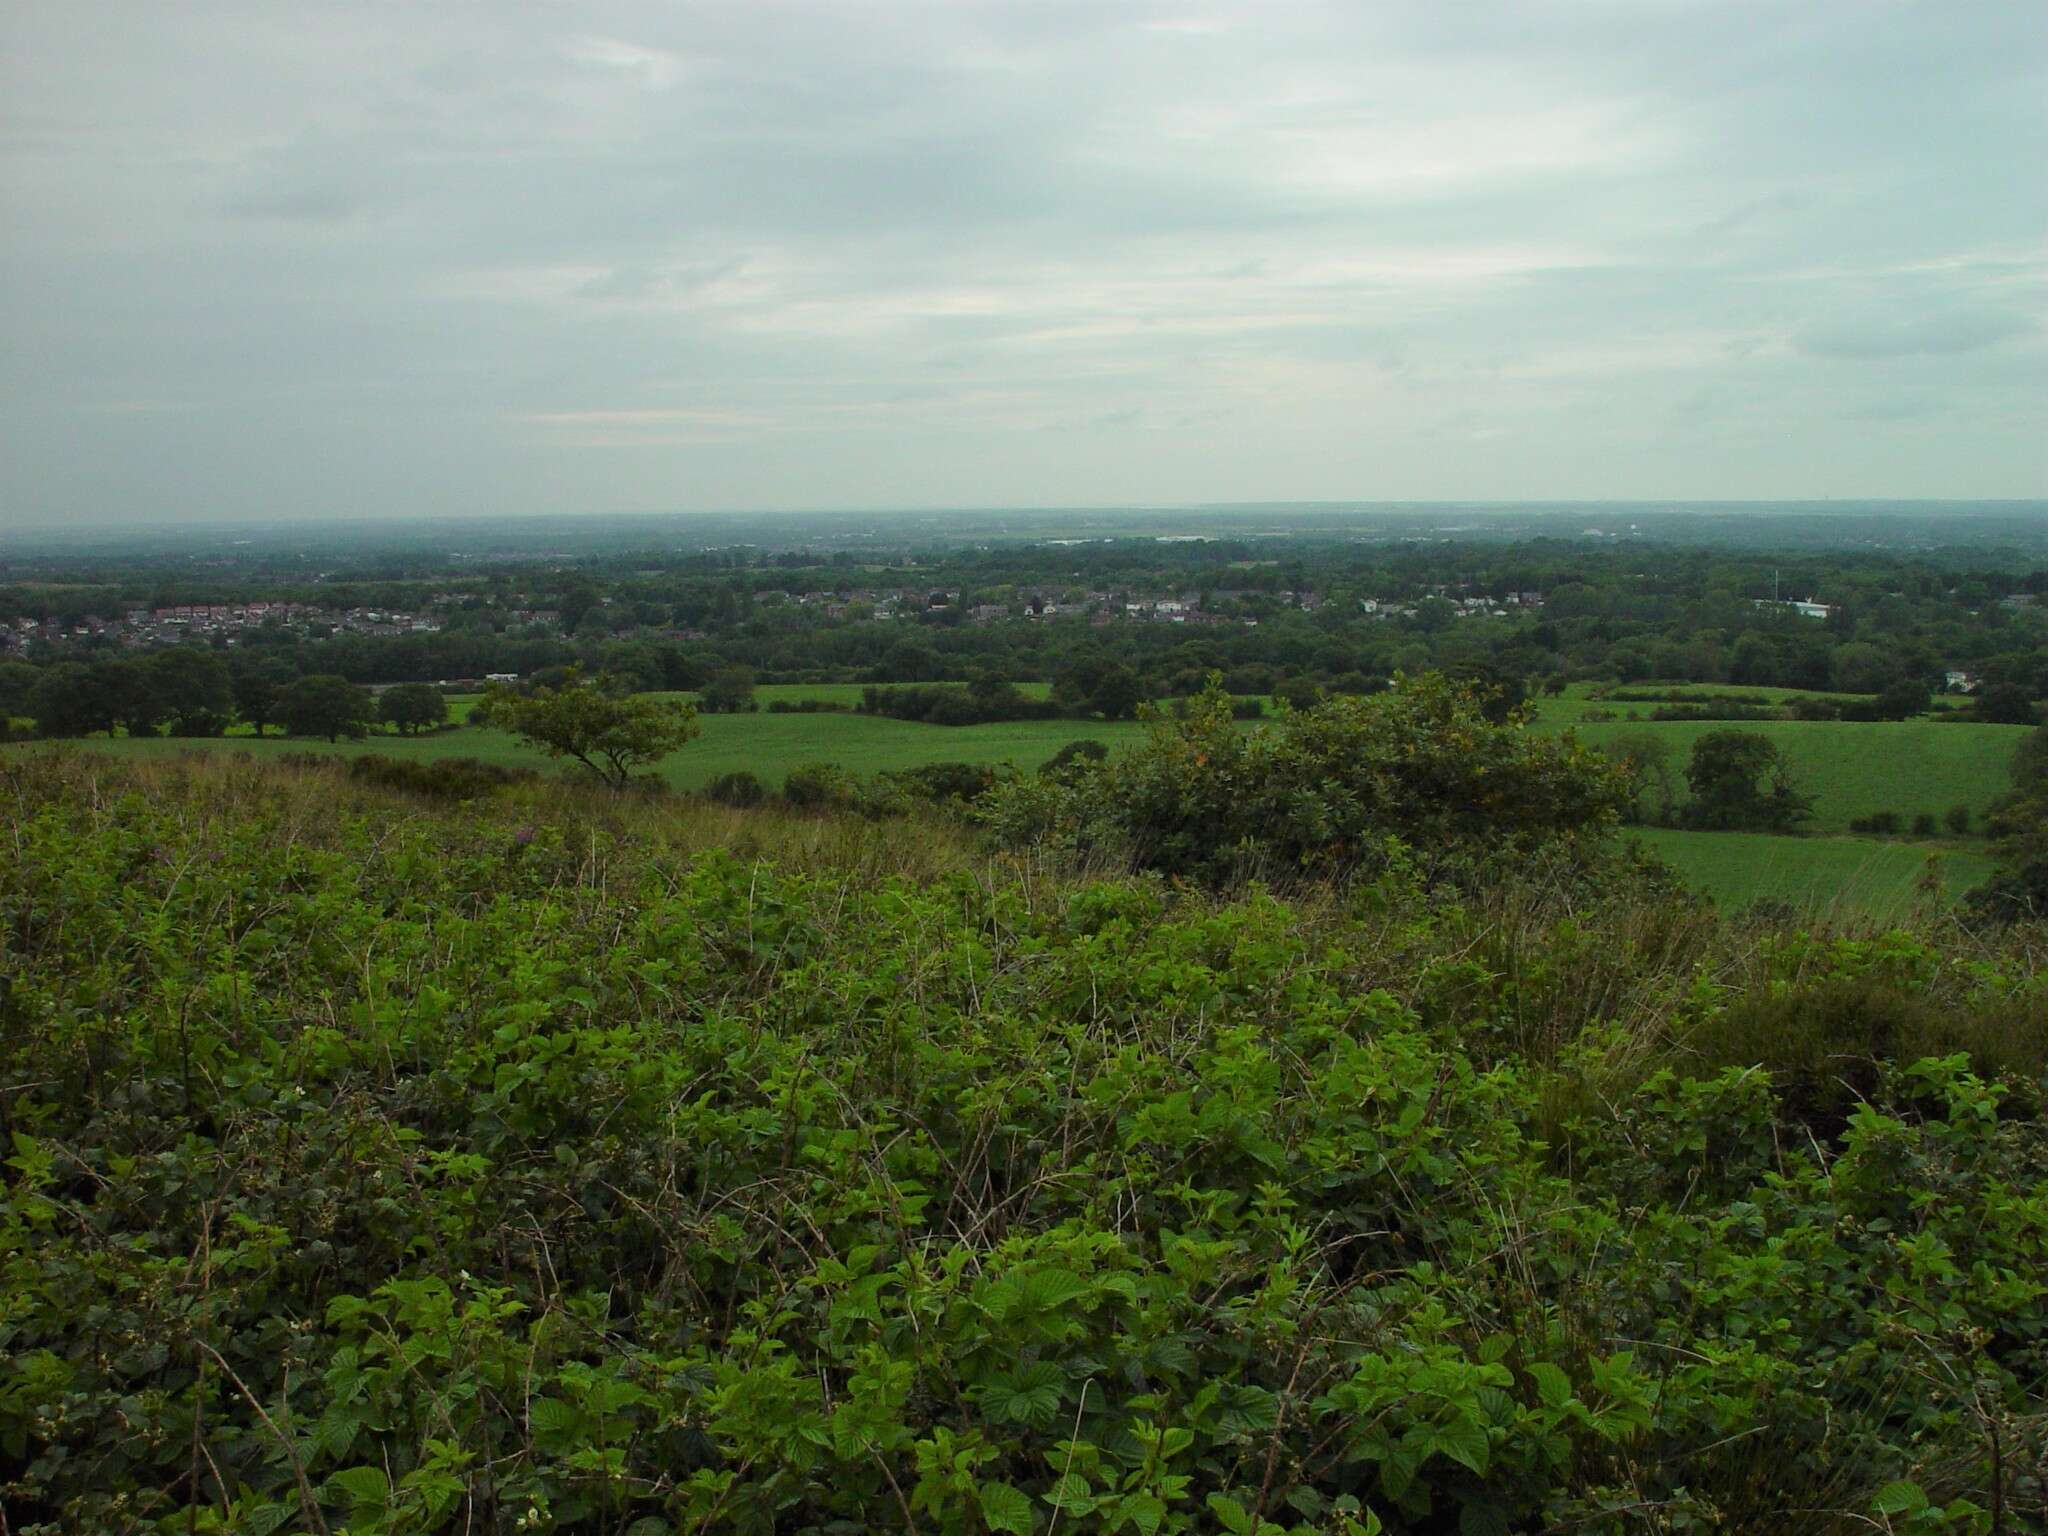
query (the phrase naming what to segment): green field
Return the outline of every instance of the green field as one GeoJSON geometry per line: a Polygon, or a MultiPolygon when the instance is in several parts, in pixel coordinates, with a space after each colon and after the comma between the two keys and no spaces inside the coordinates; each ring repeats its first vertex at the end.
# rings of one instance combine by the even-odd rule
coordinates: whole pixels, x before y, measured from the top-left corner
{"type": "MultiPolygon", "coordinates": [[[[1850,819],[1892,809],[1906,819],[1964,803],[1977,821],[2007,787],[2011,754],[2027,728],[1914,721],[1889,723],[1759,722],[1738,725],[1771,736],[1791,762],[1796,781],[1816,798],[1810,837],[1650,830],[1638,834],[1697,888],[1730,908],[1763,898],[1884,915],[1910,907],[1929,851],[1944,853],[1950,895],[1985,879],[1991,863],[1978,844],[1945,845],[1845,836],[1850,819]]],[[[800,763],[827,761],[863,776],[946,760],[1035,769],[1069,741],[1088,736],[1118,750],[1142,737],[1143,727],[1131,722],[1032,721],[967,727],[934,726],[850,713],[778,714],[700,716],[701,735],[662,766],[663,777],[678,789],[698,789],[724,774],[745,770],[775,788],[800,763]]],[[[549,771],[557,765],[499,731],[461,727],[425,737],[375,736],[354,744],[235,736],[211,742],[157,738],[92,739],[89,749],[120,755],[170,755],[194,749],[389,755],[408,758],[459,755],[549,771]]],[[[1579,737],[1593,746],[1630,733],[1650,733],[1671,743],[1671,770],[1682,794],[1684,763],[1694,741],[1723,722],[1616,722],[1576,724],[1579,737]]],[[[769,686],[756,690],[760,701],[817,699],[853,704],[861,684],[769,686]]],[[[1546,700],[1538,728],[1561,728],[1583,699],[1546,700]]],[[[450,700],[458,721],[470,713],[474,696],[450,700]]]]}
{"type": "MultiPolygon", "coordinates": [[[[1652,711],[1663,706],[1710,702],[1734,697],[1759,700],[1762,707],[1778,708],[1797,698],[1824,700],[1837,705],[1868,702],[1869,695],[1734,684],[1652,683],[1628,685],[1620,691],[1679,695],[1677,699],[1629,700],[1600,696],[1611,685],[1579,683],[1569,685],[1561,695],[1533,697],[1530,701],[1540,724],[1575,723],[1593,716],[1611,715],[1625,719],[1632,713],[1646,723],[1652,711]]],[[[1963,707],[1957,697],[1938,695],[1931,700],[1930,709],[1937,713],[1963,707]]]]}
{"type": "Polygon", "coordinates": [[[1923,719],[1898,722],[1619,722],[1573,726],[1582,741],[1595,747],[1623,736],[1650,734],[1671,744],[1671,770],[1682,798],[1684,766],[1697,739],[1714,730],[1737,729],[1769,736],[1788,760],[1795,786],[1814,797],[1814,815],[1806,827],[1813,832],[1847,832],[1851,820],[1887,810],[1898,812],[1906,823],[1923,811],[1939,817],[1955,804],[1966,805],[1977,821],[2010,785],[2010,758],[2029,727],[1945,723],[1923,719]]]}
{"type": "Polygon", "coordinates": [[[1936,860],[1943,900],[1950,900],[1990,877],[1994,862],[1977,846],[1850,837],[1791,838],[1773,835],[1641,828],[1629,833],[1683,874],[1688,884],[1730,911],[1761,899],[1785,902],[1820,916],[1890,919],[1906,916],[1919,902],[1930,859],[1936,860]]]}
{"type": "MultiPolygon", "coordinates": [[[[1041,765],[1069,741],[1088,736],[1116,748],[1138,738],[1143,728],[1132,722],[1031,721],[966,727],[943,727],[854,714],[755,714],[700,716],[701,735],[662,765],[662,776],[676,788],[695,789],[726,773],[746,769],[777,788],[791,768],[809,762],[831,762],[862,776],[936,762],[1011,763],[1026,771],[1041,765]]],[[[543,754],[524,747],[503,732],[467,726],[420,737],[380,735],[354,742],[240,736],[206,740],[160,738],[90,738],[75,745],[116,755],[159,756],[194,750],[236,750],[267,754],[303,752],[426,758],[454,755],[550,770],[557,766],[543,754]]]]}

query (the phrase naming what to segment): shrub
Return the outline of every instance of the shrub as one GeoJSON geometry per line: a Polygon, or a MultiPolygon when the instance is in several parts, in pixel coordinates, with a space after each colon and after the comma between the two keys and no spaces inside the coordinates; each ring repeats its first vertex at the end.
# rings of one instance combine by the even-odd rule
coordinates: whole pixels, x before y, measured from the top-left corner
{"type": "Polygon", "coordinates": [[[232,719],[224,713],[201,709],[176,716],[168,724],[168,734],[174,738],[209,739],[223,736],[232,719]]]}
{"type": "Polygon", "coordinates": [[[1650,711],[1649,719],[1658,722],[1693,721],[1760,721],[1776,718],[1776,710],[1757,706],[1704,703],[1661,706],[1650,711]]]}
{"type": "Polygon", "coordinates": [[[707,786],[704,792],[708,798],[719,804],[740,808],[751,808],[762,804],[769,793],[760,779],[751,771],[739,770],[719,776],[707,786]]]}
{"type": "Polygon", "coordinates": [[[1003,721],[1058,718],[1064,711],[1055,701],[1028,699],[1011,684],[982,682],[976,685],[928,684],[897,686],[870,685],[863,689],[859,711],[897,719],[941,725],[960,726],[1003,721]]]}
{"type": "Polygon", "coordinates": [[[2031,1095],[2048,1029],[2029,935],[1972,941],[1963,964],[1915,936],[1734,932],[1688,908],[1556,898],[1545,869],[1441,902],[1405,867],[1342,900],[1212,899],[1153,876],[1095,882],[986,864],[878,866],[911,839],[856,826],[796,826],[800,843],[851,855],[804,866],[680,843],[684,823],[562,786],[541,829],[486,803],[459,811],[381,804],[251,758],[123,765],[76,754],[5,755],[0,1139],[0,1427],[9,1531],[925,1532],[1188,1536],[1214,1532],[1984,1532],[2033,1528],[2047,1406],[2048,1126],[2031,1095]]]}
{"type": "Polygon", "coordinates": [[[1934,836],[1938,830],[1937,818],[1930,812],[1923,812],[1915,815],[1912,825],[1912,833],[1917,836],[1934,836]]]}
{"type": "Polygon", "coordinates": [[[859,797],[858,785],[846,771],[835,764],[811,763],[792,768],[784,779],[783,796],[790,805],[803,809],[818,810],[851,807],[859,797]]]}
{"type": "Polygon", "coordinates": [[[1833,701],[1824,699],[1801,696],[1787,700],[1785,707],[1787,713],[1792,720],[1812,722],[1837,720],[1841,718],[1842,712],[1840,706],[1833,701]]]}
{"type": "Polygon", "coordinates": [[[750,668],[738,667],[723,670],[715,674],[702,688],[698,702],[699,709],[706,714],[751,712],[758,708],[755,697],[755,677],[750,668]]]}
{"type": "Polygon", "coordinates": [[[964,806],[977,800],[991,789],[1001,776],[996,768],[987,765],[958,762],[938,762],[882,776],[911,796],[920,800],[964,806]]]}
{"type": "Polygon", "coordinates": [[[533,769],[485,762],[471,757],[439,757],[423,760],[393,758],[378,754],[367,754],[346,760],[350,779],[440,799],[461,800],[481,797],[518,783],[534,781],[539,777],[533,769]]]}
{"type": "Polygon", "coordinates": [[[1945,814],[1944,820],[1947,830],[1957,836],[1968,835],[1972,825],[1972,813],[1968,805],[1960,803],[1951,807],[1945,814]]]}
{"type": "Polygon", "coordinates": [[[1566,740],[1485,719],[1480,698],[1468,688],[1431,674],[1366,699],[1342,697],[1283,715],[1278,725],[1239,730],[1220,684],[1193,700],[1185,719],[1151,713],[1148,741],[1065,787],[1040,778],[1031,789],[1001,786],[989,797],[988,822],[1003,839],[1044,835],[1048,815],[1062,840],[1083,848],[1112,847],[1140,867],[1214,882],[1257,870],[1278,878],[1340,873],[1383,854],[1388,837],[1433,850],[1513,852],[1609,829],[1626,801],[1625,781],[1602,757],[1566,740]]]}
{"type": "Polygon", "coordinates": [[[1064,743],[1041,768],[1040,772],[1048,777],[1061,778],[1069,777],[1075,772],[1105,761],[1110,751],[1104,743],[1089,737],[1064,743]]]}

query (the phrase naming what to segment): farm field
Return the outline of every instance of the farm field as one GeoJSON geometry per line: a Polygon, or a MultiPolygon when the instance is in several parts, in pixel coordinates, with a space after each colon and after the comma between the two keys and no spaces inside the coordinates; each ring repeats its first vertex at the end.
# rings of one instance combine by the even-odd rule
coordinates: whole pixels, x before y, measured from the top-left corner
{"type": "MultiPolygon", "coordinates": [[[[1036,768],[1068,741],[1086,735],[1117,749],[1139,738],[1143,728],[1133,723],[1047,721],[951,728],[854,715],[756,715],[703,716],[701,736],[664,765],[664,776],[678,789],[697,789],[726,773],[747,769],[777,787],[792,766],[828,760],[862,776],[948,760],[1036,768]]],[[[1950,899],[1989,876],[1991,861],[1980,845],[1913,842],[1841,835],[1795,837],[1640,828],[1632,832],[1696,888],[1730,910],[1764,897],[1818,910],[1885,918],[1910,910],[1930,852],[1942,857],[1944,894],[1950,899]]],[[[1976,812],[2002,791],[2015,728],[1903,724],[1782,726],[1783,731],[1810,733],[1786,747],[1803,781],[1815,786],[1822,828],[1844,828],[1849,816],[1901,802],[1882,798],[1895,765],[1919,763],[1948,787],[1926,806],[1937,811],[1964,798],[1976,812]],[[1972,745],[1997,761],[1990,772],[1964,754],[1941,755],[1944,748],[1972,745]]],[[[79,744],[89,751],[136,757],[172,756],[190,750],[240,750],[268,755],[298,752],[425,758],[456,755],[553,772],[559,766],[501,732],[466,728],[420,737],[377,736],[358,743],[228,737],[214,742],[149,738],[95,739],[79,744]]],[[[1628,728],[1672,733],[1677,763],[1703,726],[1696,722],[1628,728]]],[[[1602,727],[1581,727],[1581,736],[1597,742],[1602,727]]]]}
{"type": "MultiPolygon", "coordinates": [[[[701,735],[663,764],[663,777],[677,789],[696,789],[729,772],[747,770],[777,788],[790,769],[808,762],[830,762],[862,776],[942,761],[998,764],[1010,761],[1026,771],[1041,765],[1069,741],[1088,736],[1114,748],[1143,734],[1134,722],[1027,721],[966,727],[944,727],[852,714],[756,714],[700,716],[701,735]]],[[[500,731],[466,727],[417,737],[378,734],[357,742],[245,736],[203,740],[161,738],[88,738],[74,744],[82,749],[127,756],[164,756],[192,750],[237,750],[266,753],[307,752],[353,755],[376,753],[401,758],[460,756],[551,771],[558,765],[500,731]]]]}
{"type": "MultiPolygon", "coordinates": [[[[1579,722],[1589,715],[1610,714],[1626,717],[1632,710],[1646,722],[1651,711],[1667,703],[1707,702],[1732,696],[1759,700],[1766,707],[1779,707],[1796,698],[1818,699],[1838,704],[1867,701],[1868,695],[1750,685],[1648,682],[1629,685],[1573,683],[1561,695],[1532,698],[1539,724],[1579,722]],[[1601,697],[1611,690],[1627,693],[1677,694],[1678,698],[1650,700],[1601,697]]],[[[1959,698],[1937,694],[1929,706],[1937,712],[1962,707],[1959,698]]]]}
{"type": "Polygon", "coordinates": [[[1696,740],[1712,731],[1735,728],[1769,737],[1788,760],[1795,785],[1814,798],[1814,814],[1806,829],[1817,833],[1848,832],[1851,820],[1886,811],[1897,811],[1906,823],[1922,811],[1940,817],[1952,806],[1964,804],[1977,821],[2009,786],[2012,753],[2030,728],[1913,720],[1894,722],[1621,722],[1574,725],[1580,740],[1595,747],[1624,736],[1651,735],[1670,744],[1670,768],[1682,799],[1684,767],[1696,740]]]}
{"type": "Polygon", "coordinates": [[[1585,719],[1588,715],[1626,715],[1632,711],[1647,721],[1649,713],[1664,703],[1723,698],[1736,694],[1745,698],[1760,698],[1770,707],[1778,707],[1791,698],[1826,698],[1837,705],[1866,698],[1866,694],[1833,694],[1805,688],[1756,688],[1735,682],[1634,682],[1627,684],[1573,682],[1560,694],[1539,694],[1530,698],[1539,725],[1561,725],[1585,719]],[[1648,694],[1680,694],[1675,700],[1603,697],[1611,688],[1648,694]]]}
{"type": "Polygon", "coordinates": [[[1762,834],[1633,827],[1628,833],[1679,871],[1692,888],[1710,897],[1726,912],[1760,900],[1780,901],[1821,918],[1903,919],[1919,904],[1930,858],[1936,860],[1944,903],[1990,878],[1994,865],[1979,845],[1830,836],[1796,838],[1762,834]]]}
{"type": "MultiPolygon", "coordinates": [[[[1955,804],[1967,805],[1976,823],[2008,785],[2010,757],[2027,728],[1918,721],[1876,723],[1767,721],[1736,724],[1772,737],[1792,765],[1795,780],[1815,798],[1815,813],[1806,837],[1639,828],[1634,834],[1725,909],[1768,898],[1808,909],[1890,917],[1915,903],[1930,852],[1942,856],[1944,893],[1949,899],[1987,878],[1992,863],[1980,844],[1889,840],[1849,835],[1849,821],[1881,811],[1941,816],[1955,804]]],[[[761,712],[700,716],[701,735],[663,765],[663,776],[677,789],[699,789],[728,772],[749,771],[774,788],[799,764],[828,761],[863,777],[947,760],[1035,769],[1069,741],[1087,736],[1117,750],[1143,736],[1135,722],[1034,721],[947,728],[849,713],[779,714],[764,709],[772,700],[857,703],[863,684],[808,684],[757,687],[761,712]]],[[[161,738],[94,738],[83,745],[119,756],[163,756],[196,749],[388,755],[405,759],[455,755],[552,772],[558,765],[502,732],[465,727],[421,737],[381,736],[341,743],[233,735],[212,742],[161,738]]],[[[1539,705],[1537,729],[1572,729],[1590,746],[1628,735],[1650,734],[1671,744],[1670,769],[1682,796],[1684,764],[1696,739],[1728,722],[1574,721],[1575,712],[1599,705],[1577,687],[1539,705]]],[[[451,716],[463,721],[478,701],[471,695],[451,698],[451,716]]],[[[1039,683],[1019,685],[1036,697],[1050,690],[1039,683]]],[[[1756,693],[1789,696],[1790,690],[1744,689],[1756,693]]]]}

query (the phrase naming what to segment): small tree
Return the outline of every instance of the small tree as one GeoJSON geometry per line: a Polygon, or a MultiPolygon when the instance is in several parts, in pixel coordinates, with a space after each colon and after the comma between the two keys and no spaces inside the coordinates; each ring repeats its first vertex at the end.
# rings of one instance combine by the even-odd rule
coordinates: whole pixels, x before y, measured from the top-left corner
{"type": "Polygon", "coordinates": [[[93,696],[108,719],[106,727],[110,735],[117,725],[133,736],[154,735],[172,712],[158,694],[153,673],[142,661],[125,658],[116,658],[91,662],[89,669],[93,696]]]}
{"type": "Polygon", "coordinates": [[[32,716],[31,700],[42,679],[41,670],[24,662],[8,660],[0,662],[0,719],[15,716],[32,716]]]}
{"type": "Polygon", "coordinates": [[[1684,774],[1693,796],[1686,817],[1695,826],[1712,829],[1785,830],[1811,815],[1811,799],[1793,789],[1783,756],[1768,736],[1755,732],[1719,729],[1698,738],[1684,774]]]}
{"type": "Polygon", "coordinates": [[[91,669],[82,662],[60,662],[42,669],[39,681],[27,701],[27,712],[34,717],[39,733],[46,737],[80,737],[100,728],[112,731],[113,725],[93,684],[91,669]]]}
{"type": "Polygon", "coordinates": [[[1652,791],[1656,794],[1655,816],[1668,821],[1672,814],[1675,798],[1670,745],[1665,738],[1647,729],[1616,736],[1600,749],[1628,773],[1630,787],[1629,818],[1646,821],[1653,814],[1647,801],[1652,791]]]}
{"type": "Polygon", "coordinates": [[[234,706],[230,672],[218,655],[191,645],[180,645],[151,655],[147,664],[147,679],[160,708],[171,718],[173,735],[210,736],[220,735],[234,706]]]}
{"type": "Polygon", "coordinates": [[[587,678],[575,668],[559,686],[539,688],[527,695],[500,684],[487,691],[473,718],[505,729],[552,757],[576,760],[615,791],[623,787],[636,767],[658,762],[698,734],[696,707],[684,702],[640,696],[617,696],[609,691],[611,679],[602,674],[587,678]]]}
{"type": "Polygon", "coordinates": [[[756,708],[754,673],[749,668],[738,667],[721,670],[707,682],[701,692],[699,707],[705,714],[753,712],[756,708]]]}
{"type": "Polygon", "coordinates": [[[2031,689],[2022,684],[2003,682],[1986,685],[1975,697],[1972,707],[1975,718],[1986,723],[2023,725],[2036,723],[2038,718],[2031,689]]]}
{"type": "Polygon", "coordinates": [[[1126,663],[1117,661],[1104,668],[1097,678],[1088,698],[1089,707],[1108,721],[1130,718],[1145,698],[1144,688],[1135,671],[1126,663]]]}
{"type": "Polygon", "coordinates": [[[285,692],[294,681],[293,671],[287,663],[277,658],[266,658],[247,665],[234,673],[232,684],[234,706],[241,718],[252,726],[256,735],[261,736],[266,726],[279,719],[279,711],[285,692]]]}
{"type": "Polygon", "coordinates": [[[375,705],[368,690],[334,674],[317,674],[299,679],[282,692],[277,715],[293,736],[323,736],[333,743],[345,735],[355,740],[364,736],[375,715],[375,705]]]}
{"type": "Polygon", "coordinates": [[[1930,691],[1924,682],[1912,677],[1901,677],[1889,683],[1878,695],[1874,703],[1880,718],[1891,720],[1904,720],[1923,714],[1928,710],[1931,699],[1930,691]]]}
{"type": "Polygon", "coordinates": [[[438,726],[446,721],[448,712],[446,699],[438,689],[426,684],[401,684],[385,690],[380,699],[381,716],[405,734],[417,734],[420,729],[438,726]]]}

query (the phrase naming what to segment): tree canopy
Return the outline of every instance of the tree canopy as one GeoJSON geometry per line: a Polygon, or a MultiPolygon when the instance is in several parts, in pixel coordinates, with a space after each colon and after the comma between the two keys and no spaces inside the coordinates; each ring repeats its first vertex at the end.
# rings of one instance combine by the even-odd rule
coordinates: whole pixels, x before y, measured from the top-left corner
{"type": "Polygon", "coordinates": [[[1721,830],[1785,830],[1811,815],[1811,798],[1794,789],[1788,765],[1774,742],[1762,733],[1737,730],[1715,730],[1698,738],[1684,774],[1693,796],[1686,817],[1698,827],[1721,830]]]}
{"type": "Polygon", "coordinates": [[[375,705],[368,690],[337,675],[318,674],[296,680],[282,692],[277,714],[293,736],[325,736],[331,743],[346,735],[352,739],[363,737],[375,716],[375,705]]]}
{"type": "Polygon", "coordinates": [[[615,694],[606,675],[587,676],[575,669],[558,685],[541,687],[524,694],[504,684],[488,689],[472,718],[502,727],[551,756],[576,761],[614,789],[624,787],[634,769],[657,762],[698,734],[696,707],[686,702],[615,694]]]}
{"type": "Polygon", "coordinates": [[[448,718],[447,700],[438,689],[426,684],[400,684],[385,690],[379,700],[381,717],[406,734],[415,734],[422,729],[442,725],[448,718]]]}

